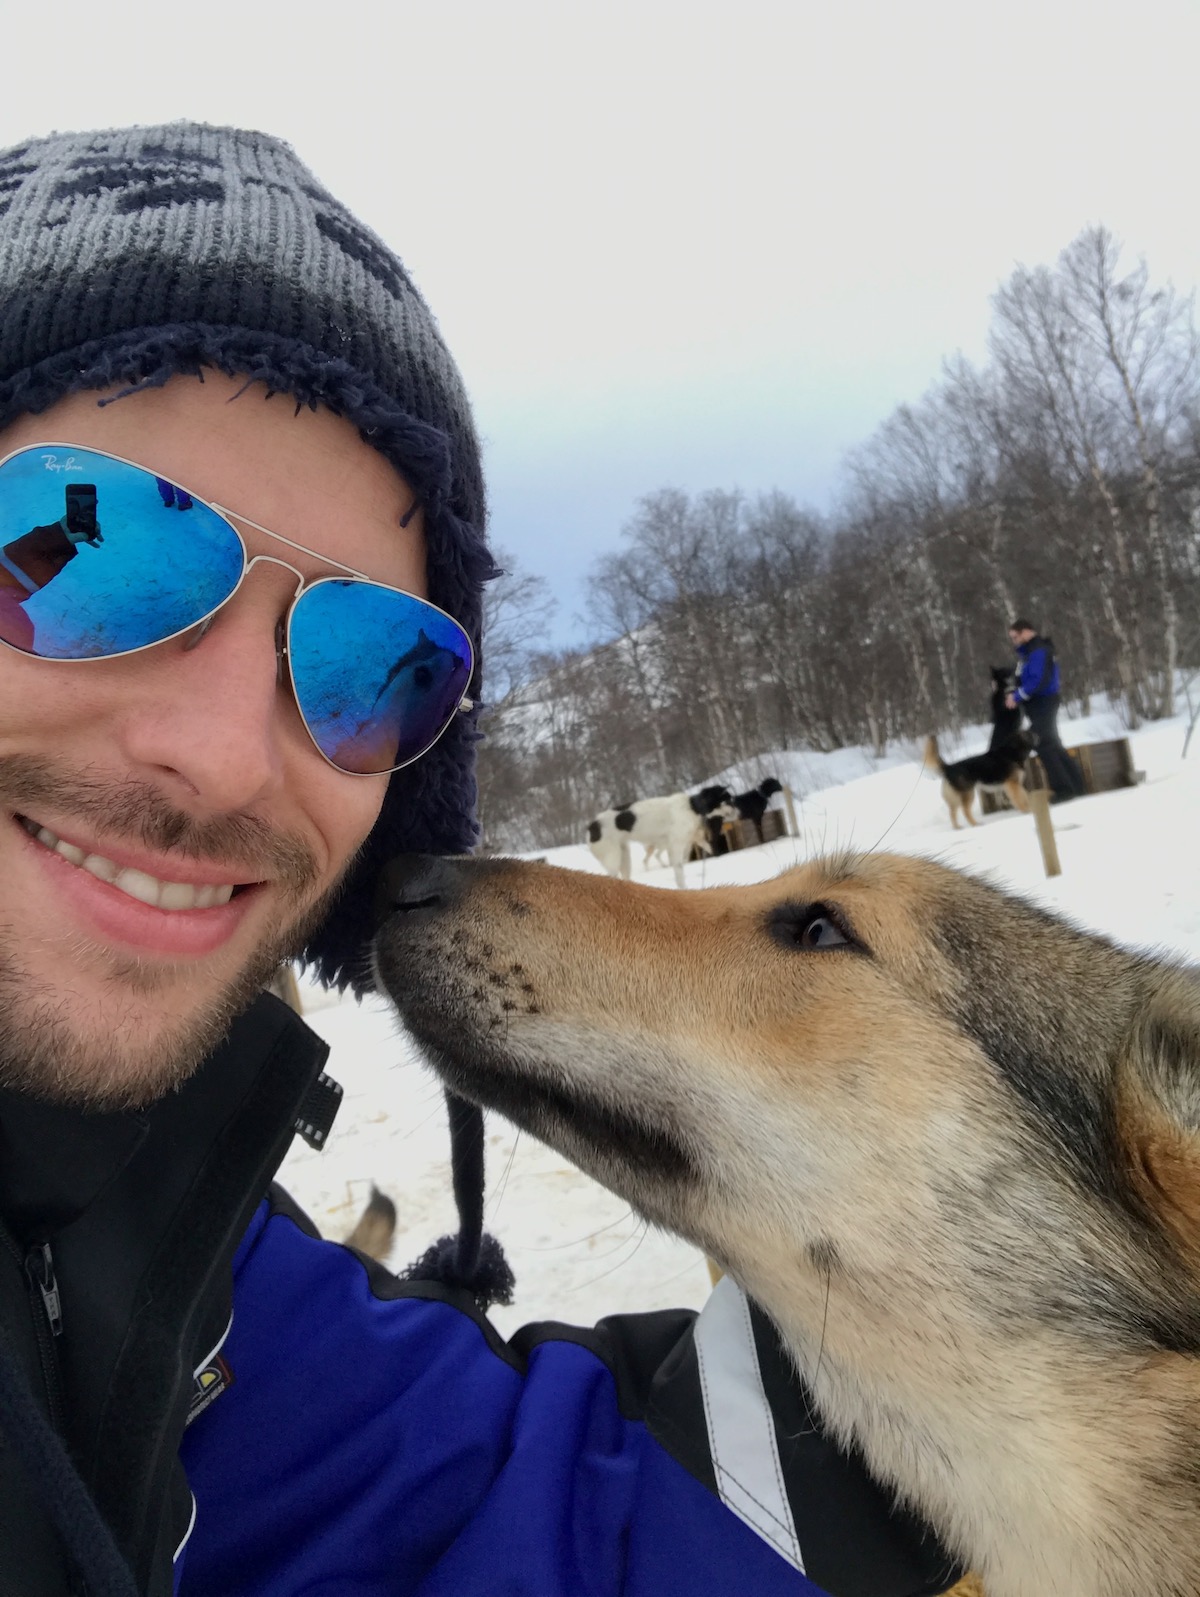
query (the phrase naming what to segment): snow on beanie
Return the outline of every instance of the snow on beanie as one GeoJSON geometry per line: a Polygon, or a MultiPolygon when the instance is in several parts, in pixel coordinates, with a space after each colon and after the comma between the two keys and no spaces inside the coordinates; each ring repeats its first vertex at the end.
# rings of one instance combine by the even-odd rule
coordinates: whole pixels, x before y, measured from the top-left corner
{"type": "MultiPolygon", "coordinates": [[[[162,126],[52,135],[0,152],[0,429],[24,413],[38,413],[73,391],[160,385],[173,375],[210,368],[256,380],[306,406],[324,406],[349,420],[415,486],[425,517],[431,599],[462,622],[479,648],[482,585],[495,570],[483,539],[486,512],[479,448],[463,382],[429,311],[397,256],[323,188],[285,143],[261,133],[180,122],[162,126]]],[[[337,903],[304,954],[325,983],[367,991],[372,984],[365,953],[373,927],[374,882],[384,862],[397,852],[462,853],[476,842],[473,715],[460,715],[433,750],[392,777],[382,814],[337,903]]]]}

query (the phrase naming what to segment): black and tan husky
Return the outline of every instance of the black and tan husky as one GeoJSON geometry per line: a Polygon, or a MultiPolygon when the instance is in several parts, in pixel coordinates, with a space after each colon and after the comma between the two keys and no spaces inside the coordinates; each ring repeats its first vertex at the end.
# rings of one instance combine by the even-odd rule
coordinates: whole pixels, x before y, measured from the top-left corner
{"type": "Polygon", "coordinates": [[[964,815],[970,825],[978,825],[973,811],[976,789],[1005,793],[1016,810],[1028,811],[1029,805],[1023,781],[1025,765],[1033,748],[1033,739],[1025,732],[1017,729],[1005,742],[994,745],[982,754],[951,762],[942,761],[935,734],[926,738],[924,757],[925,766],[939,770],[942,778],[942,793],[955,829],[959,828],[959,814],[964,815]]]}
{"type": "Polygon", "coordinates": [[[766,884],[675,893],[521,861],[398,860],[385,884],[392,908],[376,942],[376,973],[433,1063],[456,1092],[506,1115],[720,1262],[774,1319],[828,1424],[981,1575],[988,1597],[1193,1597],[1200,1592],[1200,975],[1084,933],[969,877],[918,859],[864,855],[807,863],[766,884]]]}

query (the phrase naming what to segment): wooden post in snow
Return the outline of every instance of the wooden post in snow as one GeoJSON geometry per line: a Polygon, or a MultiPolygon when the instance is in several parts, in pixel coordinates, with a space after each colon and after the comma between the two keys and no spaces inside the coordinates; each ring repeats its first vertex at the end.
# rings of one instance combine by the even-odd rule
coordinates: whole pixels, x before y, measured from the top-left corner
{"type": "Polygon", "coordinates": [[[790,788],[784,785],[783,792],[791,836],[798,837],[798,828],[794,804],[794,796],[790,788]]]}
{"type": "Polygon", "coordinates": [[[303,1014],[303,1003],[298,983],[293,966],[290,962],[281,965],[267,985],[267,989],[286,1002],[299,1014],[303,1014]]]}
{"type": "Polygon", "coordinates": [[[1034,816],[1046,877],[1052,877],[1062,874],[1050,813],[1049,791],[1045,789],[1033,789],[1028,795],[1031,810],[1034,816]]]}

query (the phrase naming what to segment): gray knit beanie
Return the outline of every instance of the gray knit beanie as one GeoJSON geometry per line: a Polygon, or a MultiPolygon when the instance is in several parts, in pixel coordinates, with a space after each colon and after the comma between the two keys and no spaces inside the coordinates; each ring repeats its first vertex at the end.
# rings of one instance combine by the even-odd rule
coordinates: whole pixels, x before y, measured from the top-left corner
{"type": "MultiPolygon", "coordinates": [[[[482,584],[495,572],[483,539],[485,504],[477,439],[461,378],[432,317],[396,255],[319,185],[286,144],[263,134],[180,122],[158,127],[53,135],[0,153],[0,428],[77,390],[160,385],[174,374],[212,369],[257,380],[309,407],[324,406],[349,420],[415,486],[425,515],[431,599],[463,623],[479,649],[482,584]]],[[[392,778],[383,812],[332,913],[306,949],[306,958],[325,983],[365,991],[372,985],[364,954],[372,926],[374,884],[383,863],[397,852],[462,853],[476,842],[473,717],[460,715],[433,750],[392,778]]]]}

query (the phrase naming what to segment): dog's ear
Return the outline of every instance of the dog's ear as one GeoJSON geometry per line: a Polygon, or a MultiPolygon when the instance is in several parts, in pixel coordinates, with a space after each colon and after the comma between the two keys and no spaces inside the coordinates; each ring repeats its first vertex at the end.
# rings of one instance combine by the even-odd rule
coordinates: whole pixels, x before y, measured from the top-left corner
{"type": "Polygon", "coordinates": [[[1132,1027],[1120,1068],[1118,1094],[1118,1118],[1132,1179],[1142,1198],[1200,1265],[1200,985],[1192,975],[1170,974],[1132,1027]]]}

